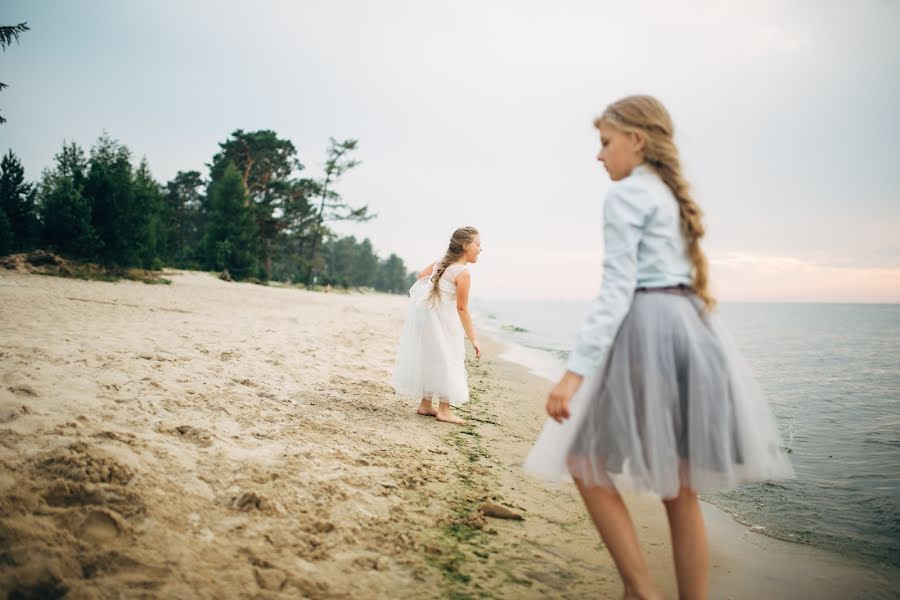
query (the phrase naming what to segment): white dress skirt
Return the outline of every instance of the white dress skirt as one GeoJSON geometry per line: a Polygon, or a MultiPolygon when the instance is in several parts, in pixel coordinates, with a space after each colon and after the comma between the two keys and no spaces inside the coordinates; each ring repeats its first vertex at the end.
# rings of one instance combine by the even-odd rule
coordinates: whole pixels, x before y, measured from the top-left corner
{"type": "Polygon", "coordinates": [[[744,482],[790,478],[794,473],[780,440],[774,417],[745,362],[715,315],[702,311],[702,303],[692,292],[676,293],[649,290],[636,292],[630,309],[620,327],[604,365],[585,380],[570,402],[570,418],[560,425],[549,418],[525,462],[524,468],[551,482],[569,474],[588,485],[655,494],[663,498],[676,498],[682,485],[699,492],[730,489],[744,482]]]}
{"type": "Polygon", "coordinates": [[[469,400],[467,376],[465,368],[465,333],[457,310],[455,278],[465,269],[464,265],[454,264],[447,267],[438,283],[440,292],[440,300],[430,298],[432,283],[429,277],[417,280],[409,290],[410,300],[404,325],[400,338],[392,381],[393,387],[399,395],[417,400],[430,399],[448,403],[452,406],[460,406],[469,400]]]}

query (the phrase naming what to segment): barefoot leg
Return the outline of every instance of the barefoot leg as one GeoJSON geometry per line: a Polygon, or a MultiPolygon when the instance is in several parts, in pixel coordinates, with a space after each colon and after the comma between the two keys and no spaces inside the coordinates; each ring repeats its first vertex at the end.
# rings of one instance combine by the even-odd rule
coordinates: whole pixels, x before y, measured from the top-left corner
{"type": "Polygon", "coordinates": [[[709,575],[709,562],[706,532],[697,495],[690,488],[682,487],[678,497],[662,501],[666,509],[670,526],[680,599],[701,600],[706,598],[709,575]]]}
{"type": "Polygon", "coordinates": [[[417,414],[427,416],[436,416],[437,412],[435,409],[431,398],[422,398],[420,405],[417,410],[417,414]]]}
{"type": "Polygon", "coordinates": [[[614,561],[624,584],[625,591],[624,598],[657,599],[663,598],[651,576],[639,546],[636,531],[627,509],[617,490],[588,486],[576,478],[575,482],[591,517],[614,561]]]}
{"type": "Polygon", "coordinates": [[[451,415],[450,406],[448,402],[440,401],[436,416],[436,420],[459,425],[464,425],[467,423],[462,419],[452,414],[451,415]]]}

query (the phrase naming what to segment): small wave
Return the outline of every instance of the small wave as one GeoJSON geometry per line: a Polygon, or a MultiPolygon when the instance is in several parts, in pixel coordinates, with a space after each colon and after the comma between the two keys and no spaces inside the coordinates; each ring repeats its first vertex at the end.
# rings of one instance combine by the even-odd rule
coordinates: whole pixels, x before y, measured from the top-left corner
{"type": "Polygon", "coordinates": [[[501,325],[501,330],[509,332],[522,333],[526,333],[530,330],[516,325],[507,324],[501,325]]]}
{"type": "Polygon", "coordinates": [[[888,424],[866,432],[863,441],[866,444],[873,444],[884,445],[892,447],[900,447],[900,435],[898,433],[896,424],[888,424]]]}
{"type": "Polygon", "coordinates": [[[567,361],[571,351],[566,350],[550,349],[546,349],[551,353],[557,358],[564,362],[567,361]]]}

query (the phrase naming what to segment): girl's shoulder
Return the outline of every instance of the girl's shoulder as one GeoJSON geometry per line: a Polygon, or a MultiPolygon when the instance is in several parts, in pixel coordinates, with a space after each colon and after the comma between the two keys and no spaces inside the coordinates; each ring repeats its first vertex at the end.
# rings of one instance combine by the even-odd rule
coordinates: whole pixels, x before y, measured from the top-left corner
{"type": "Polygon", "coordinates": [[[626,208],[644,213],[653,211],[660,203],[668,191],[668,187],[651,168],[645,165],[641,165],[633,170],[630,175],[612,184],[607,192],[606,201],[607,209],[626,208]]]}
{"type": "Polygon", "coordinates": [[[458,263],[454,263],[449,265],[445,271],[443,275],[454,281],[461,274],[468,271],[466,265],[458,263]]]}

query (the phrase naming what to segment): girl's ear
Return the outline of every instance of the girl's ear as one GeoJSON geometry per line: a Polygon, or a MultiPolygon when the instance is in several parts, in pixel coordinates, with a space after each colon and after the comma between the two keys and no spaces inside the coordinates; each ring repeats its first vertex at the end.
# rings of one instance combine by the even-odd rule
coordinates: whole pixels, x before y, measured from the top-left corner
{"type": "Polygon", "coordinates": [[[641,132],[630,132],[632,139],[632,146],[635,152],[642,154],[646,151],[646,136],[641,132]]]}

